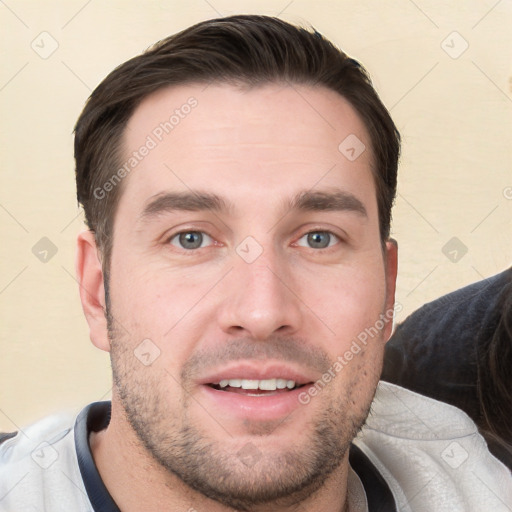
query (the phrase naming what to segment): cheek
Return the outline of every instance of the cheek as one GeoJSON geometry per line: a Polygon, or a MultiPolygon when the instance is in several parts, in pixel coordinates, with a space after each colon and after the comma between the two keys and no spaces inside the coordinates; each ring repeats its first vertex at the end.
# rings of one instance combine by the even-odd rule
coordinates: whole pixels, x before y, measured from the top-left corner
{"type": "Polygon", "coordinates": [[[197,279],[197,270],[194,275],[188,270],[173,271],[163,267],[154,267],[134,263],[130,270],[119,265],[116,273],[112,275],[111,297],[112,311],[122,330],[125,347],[135,353],[151,353],[151,357],[158,356],[154,364],[155,369],[161,366],[177,378],[182,365],[190,356],[204,332],[204,328],[210,321],[210,312],[216,310],[211,304],[212,296],[207,293],[218,279],[213,274],[209,277],[201,274],[201,279],[197,279]],[[122,279],[122,275],[131,277],[122,279]]]}
{"type": "Polygon", "coordinates": [[[315,288],[315,293],[311,295],[312,304],[307,303],[318,315],[327,328],[323,329],[324,335],[315,341],[323,344],[333,363],[332,371],[335,375],[332,393],[336,396],[344,396],[351,402],[364,404],[364,410],[371,399],[380,376],[384,350],[383,327],[381,319],[385,301],[385,286],[383,266],[376,264],[372,270],[353,268],[348,268],[329,279],[322,280],[322,289],[315,288]]]}
{"type": "Polygon", "coordinates": [[[112,276],[111,292],[112,302],[116,304],[117,313],[121,315],[127,323],[138,328],[147,328],[152,325],[155,329],[155,333],[162,335],[174,326],[182,317],[186,316],[201,295],[202,289],[208,285],[208,279],[202,279],[202,282],[185,270],[176,271],[161,265],[153,265],[140,261],[132,264],[118,265],[117,273],[112,276]]]}
{"type": "Polygon", "coordinates": [[[383,310],[385,302],[385,284],[383,264],[377,264],[370,267],[352,267],[343,268],[331,273],[324,272],[317,275],[310,274],[304,284],[303,292],[307,304],[332,332],[334,331],[333,337],[341,344],[339,349],[343,350],[345,344],[366,330],[374,326],[383,310]],[[309,290],[307,294],[304,290],[309,290]]]}

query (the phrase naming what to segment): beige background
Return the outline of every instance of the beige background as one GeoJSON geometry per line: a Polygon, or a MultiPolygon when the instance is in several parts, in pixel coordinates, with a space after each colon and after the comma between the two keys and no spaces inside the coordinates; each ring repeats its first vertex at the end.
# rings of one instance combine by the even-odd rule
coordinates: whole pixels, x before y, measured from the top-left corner
{"type": "Polygon", "coordinates": [[[111,69],[157,40],[207,18],[243,12],[276,15],[294,23],[310,23],[369,68],[377,88],[405,139],[399,178],[399,194],[394,212],[393,235],[401,244],[397,301],[404,305],[398,321],[428,300],[506,268],[512,262],[512,177],[511,168],[512,98],[509,81],[512,69],[512,6],[510,1],[476,1],[398,0],[393,2],[284,0],[260,1],[198,0],[184,1],[21,1],[7,0],[0,4],[0,102],[1,186],[0,191],[1,261],[0,284],[1,343],[0,372],[0,430],[13,430],[48,413],[108,397],[111,389],[108,355],[93,348],[81,310],[74,274],[74,241],[82,225],[82,215],[76,206],[71,129],[89,93],[111,69]],[[44,264],[32,253],[32,247],[45,236],[59,251],[44,264]],[[453,236],[467,247],[467,253],[457,262],[449,261],[442,249],[453,236]],[[46,54],[57,44],[55,53],[46,54]]]}

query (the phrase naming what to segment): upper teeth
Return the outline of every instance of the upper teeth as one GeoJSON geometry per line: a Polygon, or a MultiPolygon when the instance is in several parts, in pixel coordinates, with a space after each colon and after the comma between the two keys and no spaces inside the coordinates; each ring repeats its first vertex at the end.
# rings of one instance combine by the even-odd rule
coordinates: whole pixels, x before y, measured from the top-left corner
{"type": "Polygon", "coordinates": [[[272,378],[272,379],[257,380],[241,379],[225,379],[220,381],[219,386],[223,388],[228,386],[232,387],[236,387],[249,390],[254,390],[256,389],[273,391],[273,390],[286,388],[293,389],[296,385],[295,381],[277,378],[279,379],[272,378]]]}

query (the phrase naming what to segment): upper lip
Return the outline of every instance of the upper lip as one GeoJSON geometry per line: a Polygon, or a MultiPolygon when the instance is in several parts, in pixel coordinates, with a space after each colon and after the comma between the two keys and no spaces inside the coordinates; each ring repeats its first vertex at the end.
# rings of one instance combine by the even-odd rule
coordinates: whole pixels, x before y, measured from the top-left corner
{"type": "Polygon", "coordinates": [[[309,372],[293,367],[288,364],[278,363],[267,363],[263,364],[260,361],[256,362],[237,362],[211,371],[196,381],[200,384],[217,384],[223,380],[237,379],[258,380],[263,380],[277,378],[294,381],[298,385],[302,385],[316,380],[314,376],[309,372]]]}

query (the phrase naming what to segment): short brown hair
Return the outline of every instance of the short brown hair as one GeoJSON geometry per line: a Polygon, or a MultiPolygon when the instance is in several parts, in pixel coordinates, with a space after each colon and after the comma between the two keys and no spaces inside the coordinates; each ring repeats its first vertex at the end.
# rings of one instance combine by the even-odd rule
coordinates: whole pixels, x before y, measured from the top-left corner
{"type": "Polygon", "coordinates": [[[225,83],[254,86],[277,82],[326,87],[337,92],[349,102],[362,119],[370,135],[374,160],[373,171],[377,192],[380,232],[383,242],[389,235],[392,206],[396,192],[397,170],[400,147],[400,136],[389,114],[379,98],[365,69],[317,32],[294,26],[274,17],[250,15],[238,15],[201,22],[159,42],[140,55],[129,60],[112,71],[91,94],[75,126],[75,148],[77,195],[79,203],[84,207],[87,226],[94,232],[102,257],[104,273],[108,271],[112,246],[113,222],[122,187],[114,186],[99,199],[95,192],[114,176],[122,161],[122,138],[126,124],[136,108],[144,98],[161,88],[189,83],[225,83]]]}

